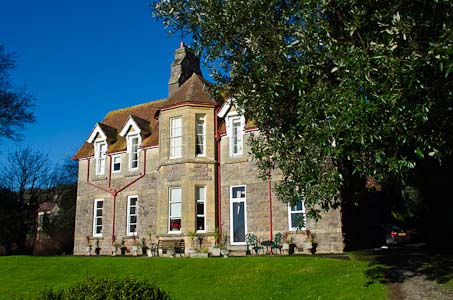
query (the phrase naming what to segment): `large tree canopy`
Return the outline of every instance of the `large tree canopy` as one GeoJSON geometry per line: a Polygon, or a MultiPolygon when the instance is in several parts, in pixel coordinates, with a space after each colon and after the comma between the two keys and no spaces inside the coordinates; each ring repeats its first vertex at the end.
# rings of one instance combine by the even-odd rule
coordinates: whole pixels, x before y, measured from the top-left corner
{"type": "Polygon", "coordinates": [[[34,98],[32,95],[28,94],[22,89],[17,89],[11,85],[9,72],[15,69],[15,62],[11,53],[7,52],[4,46],[0,44],[0,137],[3,137],[16,140],[22,138],[18,132],[19,129],[23,129],[26,124],[34,121],[34,115],[31,110],[33,106],[34,98]]]}
{"type": "Polygon", "coordinates": [[[402,178],[407,171],[414,167],[418,159],[429,157],[440,159],[451,154],[453,142],[453,128],[452,75],[453,63],[452,2],[448,0],[392,0],[388,1],[330,0],[273,0],[228,0],[162,0],[154,3],[154,14],[172,31],[189,35],[193,40],[193,47],[202,54],[211,67],[219,89],[228,91],[248,118],[253,119],[260,129],[261,134],[252,140],[252,151],[264,175],[268,168],[279,168],[283,173],[284,179],[276,185],[281,200],[295,203],[302,189],[312,216],[317,216],[320,208],[338,207],[340,192],[351,188],[351,178],[363,180],[371,176],[382,182],[389,178],[402,178]]]}

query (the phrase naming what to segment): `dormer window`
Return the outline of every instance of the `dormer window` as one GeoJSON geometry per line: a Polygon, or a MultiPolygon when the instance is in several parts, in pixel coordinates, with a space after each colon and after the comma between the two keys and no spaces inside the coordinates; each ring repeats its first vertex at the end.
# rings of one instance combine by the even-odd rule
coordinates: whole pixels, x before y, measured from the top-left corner
{"type": "Polygon", "coordinates": [[[129,168],[130,170],[134,170],[138,169],[139,160],[138,153],[139,139],[139,135],[133,134],[135,135],[128,135],[127,140],[128,138],[128,143],[129,163],[129,168]]]}
{"type": "Polygon", "coordinates": [[[96,169],[96,175],[104,175],[105,171],[106,152],[107,148],[107,143],[104,141],[99,141],[95,143],[95,149],[96,169]]]}
{"type": "Polygon", "coordinates": [[[143,136],[146,132],[146,127],[149,127],[149,123],[146,121],[137,117],[130,115],[128,120],[119,135],[126,138],[127,142],[127,151],[129,160],[128,164],[129,170],[137,170],[139,166],[139,146],[141,145],[143,136]]]}
{"type": "Polygon", "coordinates": [[[245,125],[244,118],[238,115],[235,115],[228,117],[228,121],[227,125],[229,140],[230,156],[237,156],[243,154],[243,130],[245,125]]]}

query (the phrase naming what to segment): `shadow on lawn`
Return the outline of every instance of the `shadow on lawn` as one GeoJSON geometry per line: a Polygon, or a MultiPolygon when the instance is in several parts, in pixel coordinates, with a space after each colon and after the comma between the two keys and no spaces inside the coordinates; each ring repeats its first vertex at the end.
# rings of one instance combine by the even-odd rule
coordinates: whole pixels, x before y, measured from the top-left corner
{"type": "Polygon", "coordinates": [[[380,282],[385,284],[394,283],[401,283],[409,278],[417,276],[424,276],[427,280],[434,281],[438,283],[445,283],[453,278],[453,254],[438,253],[424,244],[413,244],[404,246],[396,247],[384,250],[367,250],[361,253],[370,261],[369,267],[365,273],[369,280],[366,285],[367,286],[376,282],[380,282]]]}

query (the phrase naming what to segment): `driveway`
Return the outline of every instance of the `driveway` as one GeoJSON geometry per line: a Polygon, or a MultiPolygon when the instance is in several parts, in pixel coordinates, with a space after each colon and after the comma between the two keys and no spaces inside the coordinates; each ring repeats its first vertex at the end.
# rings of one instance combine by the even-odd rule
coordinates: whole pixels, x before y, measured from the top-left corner
{"type": "Polygon", "coordinates": [[[389,287],[389,299],[394,300],[406,299],[415,300],[435,299],[438,300],[453,300],[453,253],[440,253],[431,249],[425,244],[409,244],[404,246],[392,247],[388,249],[381,249],[361,251],[358,258],[363,257],[371,262],[366,274],[370,280],[370,283],[377,281],[387,284],[389,287]]]}

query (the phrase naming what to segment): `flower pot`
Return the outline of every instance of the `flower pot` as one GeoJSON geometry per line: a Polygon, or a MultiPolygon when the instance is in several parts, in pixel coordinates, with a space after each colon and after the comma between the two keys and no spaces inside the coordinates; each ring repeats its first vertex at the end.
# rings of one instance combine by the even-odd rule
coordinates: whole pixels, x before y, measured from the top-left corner
{"type": "Polygon", "coordinates": [[[116,256],[117,250],[117,248],[113,247],[112,246],[111,254],[112,252],[112,256],[116,256]]]}
{"type": "Polygon", "coordinates": [[[152,249],[151,248],[147,248],[146,250],[146,254],[148,257],[152,257],[153,256],[152,253],[152,249]]]}
{"type": "Polygon", "coordinates": [[[147,255],[147,251],[148,247],[144,246],[146,247],[142,247],[142,255],[147,255]]]}
{"type": "Polygon", "coordinates": [[[124,255],[126,254],[127,248],[125,247],[121,247],[121,255],[125,256],[124,255]]]}
{"type": "Polygon", "coordinates": [[[289,250],[289,243],[283,243],[282,245],[282,249],[285,250],[289,250]]]}
{"type": "Polygon", "coordinates": [[[133,256],[137,256],[138,254],[138,249],[139,247],[135,245],[133,246],[132,247],[133,256]]]}
{"type": "Polygon", "coordinates": [[[96,256],[99,256],[100,254],[101,248],[97,247],[99,248],[95,248],[95,252],[96,256]]]}
{"type": "Polygon", "coordinates": [[[227,258],[229,255],[230,251],[227,249],[221,249],[221,253],[224,258],[227,258]]]}
{"type": "Polygon", "coordinates": [[[296,244],[289,244],[289,255],[291,255],[295,253],[296,244]]]}
{"type": "Polygon", "coordinates": [[[220,256],[221,250],[220,252],[220,248],[216,247],[212,247],[211,250],[211,255],[214,256],[220,256]]]}
{"type": "Polygon", "coordinates": [[[87,246],[86,245],[85,250],[87,256],[91,256],[91,246],[87,246]]]}

